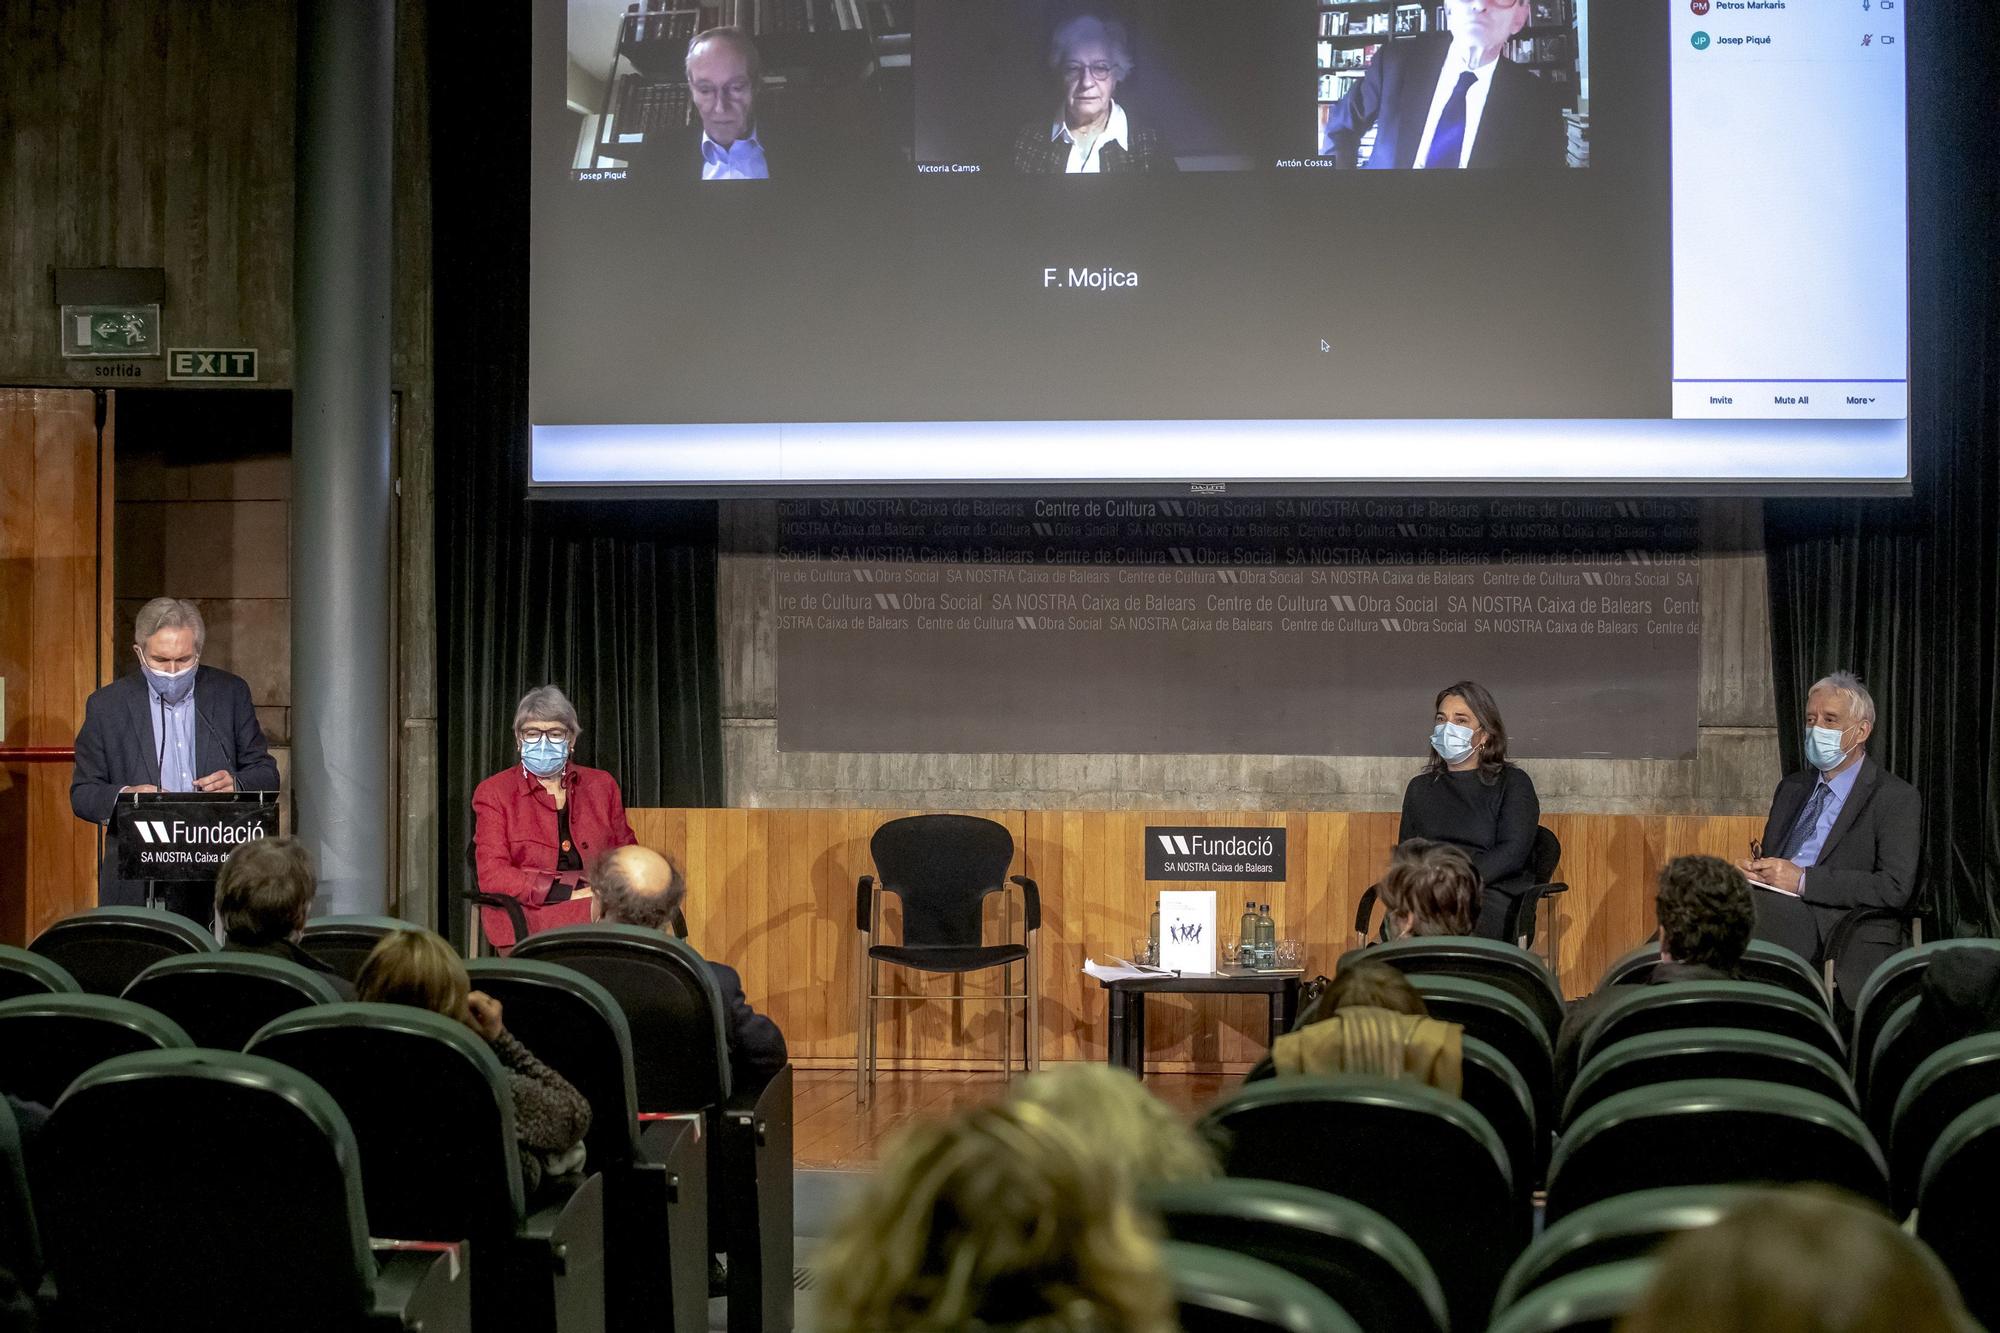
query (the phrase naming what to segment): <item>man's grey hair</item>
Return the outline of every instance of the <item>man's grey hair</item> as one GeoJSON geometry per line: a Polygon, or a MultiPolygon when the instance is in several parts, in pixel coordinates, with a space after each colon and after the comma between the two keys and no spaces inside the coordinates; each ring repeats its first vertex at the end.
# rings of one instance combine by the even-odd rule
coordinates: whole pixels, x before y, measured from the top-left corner
{"type": "Polygon", "coordinates": [[[199,610],[191,601],[162,596],[148,601],[140,610],[135,619],[135,646],[143,649],[146,642],[159,630],[184,628],[192,631],[195,653],[199,655],[205,644],[205,622],[199,610]]]}
{"type": "Polygon", "coordinates": [[[1127,31],[1123,24],[1114,20],[1107,21],[1091,14],[1079,14],[1057,27],[1052,35],[1048,63],[1051,70],[1059,70],[1075,46],[1086,41],[1101,40],[1111,53],[1111,62],[1119,80],[1129,76],[1133,67],[1131,47],[1127,31]]]}
{"type": "Polygon", "coordinates": [[[1808,699],[1812,694],[1823,690],[1842,693],[1848,696],[1851,702],[1854,722],[1872,723],[1876,716],[1875,704],[1870,693],[1855,674],[1847,671],[1836,671],[1814,683],[1808,693],[1808,699]]]}
{"type": "Polygon", "coordinates": [[[713,27],[698,33],[690,40],[684,61],[684,72],[705,43],[718,42],[735,47],[745,58],[749,77],[754,85],[761,79],[762,71],[761,55],[752,37],[742,27],[732,26],[713,27]]]}
{"type": "Polygon", "coordinates": [[[590,872],[590,885],[600,904],[602,921],[666,932],[687,897],[687,883],[679,862],[671,856],[665,857],[671,877],[664,889],[656,893],[640,893],[631,884],[622,868],[623,859],[613,850],[600,857],[590,872]]]}
{"type": "Polygon", "coordinates": [[[573,741],[580,733],[580,724],[575,708],[559,688],[551,683],[529,690],[520,700],[514,717],[513,730],[517,736],[523,726],[531,722],[560,724],[565,728],[573,741]]]}

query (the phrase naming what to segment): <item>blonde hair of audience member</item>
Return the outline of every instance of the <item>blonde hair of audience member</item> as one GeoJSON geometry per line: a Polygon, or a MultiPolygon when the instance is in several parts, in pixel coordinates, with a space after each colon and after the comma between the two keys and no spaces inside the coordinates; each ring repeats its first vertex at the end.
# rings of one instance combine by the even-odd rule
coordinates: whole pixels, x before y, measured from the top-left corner
{"type": "Polygon", "coordinates": [[[1130,1072],[1104,1064],[1070,1064],[1028,1077],[1012,1095],[1016,1100],[1048,1109],[1063,1124],[1087,1130],[1094,1142],[1110,1154],[1130,1187],[1212,1179],[1221,1173],[1211,1149],[1198,1138],[1189,1124],[1150,1092],[1130,1072]]]}
{"type": "Polygon", "coordinates": [[[1470,935],[1477,914],[1482,881],[1467,854],[1451,844],[1412,837],[1396,847],[1380,888],[1380,901],[1398,936],[1470,935]]]}
{"type": "Polygon", "coordinates": [[[1826,1187],[1774,1191],[1741,1205],[1715,1225],[1679,1235],[1659,1252],[1659,1268],[1646,1297],[1618,1328],[1623,1333],[1899,1333],[1910,1331],[1972,1333],[1977,1328],[1961,1303],[1954,1282],[1933,1253],[1869,1205],[1826,1187]]]}
{"type": "Polygon", "coordinates": [[[920,1330],[1003,1329],[1026,1333],[1163,1333],[1174,1328],[1169,1281],[1162,1264],[1155,1224],[1136,1209],[1115,1157],[1100,1150],[1105,1136],[1094,1126],[1068,1127],[1049,1108],[1016,1098],[965,1113],[951,1121],[918,1124],[902,1132],[823,1254],[819,1326],[828,1333],[899,1333],[920,1330]]]}
{"type": "Polygon", "coordinates": [[[356,981],[356,993],[362,1001],[408,1005],[438,1013],[481,1031],[472,1013],[470,979],[461,961],[442,937],[425,930],[412,929],[394,932],[380,940],[365,959],[356,981]]]}
{"type": "Polygon", "coordinates": [[[1462,1027],[1431,1018],[1420,994],[1397,969],[1382,963],[1360,962],[1343,966],[1314,1006],[1301,1016],[1299,1027],[1274,1042],[1271,1059],[1275,1073],[1358,1074],[1419,1081],[1456,1096],[1462,1092],[1462,1027]]]}

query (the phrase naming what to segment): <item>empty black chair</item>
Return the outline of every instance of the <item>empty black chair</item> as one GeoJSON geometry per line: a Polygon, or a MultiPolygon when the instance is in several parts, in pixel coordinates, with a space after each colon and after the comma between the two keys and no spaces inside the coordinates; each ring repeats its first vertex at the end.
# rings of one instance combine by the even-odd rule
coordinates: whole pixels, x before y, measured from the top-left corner
{"type": "Polygon", "coordinates": [[[1030,1073],[1039,1067],[1037,965],[1041,909],[1038,885],[1031,878],[1007,875],[1015,851],[1011,833],[997,821],[966,815],[926,814],[892,820],[878,827],[869,844],[878,876],[862,875],[857,882],[856,919],[862,965],[857,967],[857,1097],[865,1105],[875,1077],[878,1051],[875,1011],[877,1000],[904,998],[879,994],[879,972],[885,964],[933,974],[957,974],[1000,968],[1000,995],[935,995],[906,997],[933,1002],[1000,1001],[1003,1019],[1003,1063],[1011,1073],[1013,1054],[1013,1006],[1024,1005],[1023,1065],[1030,1073]],[[1008,883],[1020,888],[1023,899],[1023,941],[985,944],[982,935],[983,903],[991,893],[1005,893],[1008,883]],[[897,894],[902,906],[901,944],[878,944],[882,893],[897,894]],[[1022,990],[1013,989],[1015,966],[1022,970],[1022,990]]]}
{"type": "MultiPolygon", "coordinates": [[[[1831,1014],[1832,1006],[1821,977],[1807,961],[1794,952],[1764,940],[1751,940],[1736,969],[1740,979],[1778,986],[1815,1002],[1831,1014]]],[[[1612,986],[1641,985],[1649,982],[1661,961],[1658,939],[1640,946],[1611,964],[1599,982],[1599,989],[1612,986]]]]}
{"type": "Polygon", "coordinates": [[[216,952],[164,959],[147,967],[126,989],[124,997],[170,1017],[186,1031],[197,1046],[240,1051],[263,1025],[280,1016],[311,1005],[337,1003],[341,998],[326,977],[290,960],[253,954],[216,952]]]}
{"type": "Polygon", "coordinates": [[[395,917],[357,914],[313,918],[308,921],[298,942],[300,948],[350,982],[357,981],[363,963],[380,939],[413,927],[410,922],[395,917]]]}
{"type": "Polygon", "coordinates": [[[139,907],[99,907],[56,921],[30,943],[30,950],[61,965],[85,992],[117,997],[145,967],[168,957],[216,951],[215,938],[184,917],[159,909],[139,907]]]}
{"type": "Polygon", "coordinates": [[[7,945],[0,945],[0,1001],[25,995],[33,995],[80,992],[81,988],[62,965],[29,950],[7,945]]]}
{"type": "Polygon", "coordinates": [[[1669,1082],[1712,1078],[1781,1083],[1822,1094],[1859,1113],[1860,1109],[1851,1083],[1842,1066],[1822,1050],[1795,1039],[1750,1029],[1702,1028],[1671,1028],[1624,1039],[1599,1050],[1580,1071],[1565,1100],[1562,1124],[1572,1123],[1579,1114],[1608,1097],[1635,1088],[1669,1082]]]}
{"type": "Polygon", "coordinates": [[[1652,1284],[1658,1266],[1650,1259],[1633,1259],[1571,1273],[1532,1291],[1518,1303],[1498,1315],[1488,1333],[1613,1333],[1623,1318],[1641,1303],[1652,1284]]]}
{"type": "Polygon", "coordinates": [[[1274,1265],[1230,1251],[1202,1245],[1168,1242],[1162,1248],[1166,1267],[1172,1279],[1182,1333],[1361,1333],[1361,1326],[1320,1289],[1274,1265]]]}
{"type": "Polygon", "coordinates": [[[1904,1084],[1892,1115],[1889,1158],[1898,1217],[1915,1207],[1922,1171],[1929,1152],[1958,1115],[1990,1097],[2000,1096],[2000,1032],[1973,1035],[1950,1044],[1925,1059],[1904,1084]]]}
{"type": "Polygon", "coordinates": [[[1461,1067],[1461,1097],[1488,1121],[1506,1148],[1517,1188],[1529,1194],[1542,1179],[1553,1136],[1538,1121],[1532,1092],[1524,1078],[1498,1050],[1482,1040],[1468,1035],[1462,1038],[1461,1067]]]}
{"type": "Polygon", "coordinates": [[[1531,1213],[1514,1181],[1504,1145],[1485,1119],[1463,1101],[1412,1082],[1351,1077],[1329,1078],[1291,1076],[1245,1086],[1209,1111],[1200,1127],[1217,1147],[1229,1175],[1287,1181],[1351,1199],[1382,1214],[1408,1235],[1425,1255],[1450,1257],[1439,1271],[1454,1328],[1473,1328],[1486,1316],[1506,1266],[1528,1241],[1531,1213]]]}
{"type": "Polygon", "coordinates": [[[1153,1187],[1142,1201],[1159,1215],[1171,1240],[1232,1251],[1269,1263],[1307,1281],[1326,1294],[1370,1333],[1445,1333],[1449,1319],[1443,1291],[1428,1261],[1405,1234],[1375,1211],[1353,1201],[1289,1183],[1254,1179],[1224,1179],[1153,1187]]]}
{"type": "Polygon", "coordinates": [[[192,1047],[189,1036],[166,1016],[121,998],[89,994],[53,994],[0,1001],[0,1092],[53,1107],[66,1089],[86,1070],[110,1058],[139,1052],[192,1047]]]}
{"type": "Polygon", "coordinates": [[[2000,1097],[1992,1097],[1967,1109],[1944,1130],[1926,1159],[1919,1189],[1916,1219],[1916,1236],[1929,1244],[1955,1278],[1965,1302],[1983,1328],[2000,1328],[2000,1264],[1995,1264],[1992,1237],[1994,1199],[2000,1188],[2000,1097]]]}
{"type": "Polygon", "coordinates": [[[8,1102],[0,1097],[0,1267],[13,1275],[26,1292],[34,1292],[40,1285],[43,1272],[43,1257],[37,1219],[33,1208],[19,1126],[8,1102]]]}
{"type": "Polygon", "coordinates": [[[571,1332],[602,1327],[604,1316],[602,1178],[590,1175],[574,1193],[531,1214],[527,1211],[516,1140],[513,1102],[503,1067],[486,1043],[461,1023],[412,1006],[343,1002],[302,1009],[273,1021],[255,1036],[248,1050],[296,1069],[326,1090],[346,1115],[360,1148],[363,1190],[372,1234],[401,1241],[472,1242],[474,1322],[480,1326],[571,1332]]]}
{"type": "Polygon", "coordinates": [[[588,1164],[605,1177],[607,1305],[611,1330],[654,1328],[664,1310],[675,1328],[706,1325],[709,1249],[705,1191],[706,1157],[700,1134],[650,1133],[642,1143],[630,1029],[616,999],[594,980],[571,968],[529,959],[480,959],[466,965],[473,986],[501,1002],[507,1029],[586,1096],[593,1110],[586,1142],[588,1164]],[[658,1143],[663,1149],[656,1160],[648,1149],[658,1143]]]}
{"type": "Polygon", "coordinates": [[[109,1061],[85,1074],[56,1108],[47,1131],[48,1175],[59,1184],[42,1208],[49,1222],[47,1248],[64,1327],[170,1333],[191,1329],[220,1333],[467,1329],[471,1321],[463,1270],[452,1254],[371,1253],[356,1141],[343,1114],[323,1090],[291,1069],[255,1057],[206,1050],[132,1055],[109,1061]]]}
{"type": "Polygon", "coordinates": [[[630,1029],[640,1116],[701,1113],[707,1129],[710,1244],[727,1253],[730,1328],[740,1330],[790,1326],[792,1310],[792,1069],[787,1065],[761,1089],[734,1089],[719,992],[707,963],[686,942],[636,927],[579,924],[533,934],[515,948],[513,959],[542,961],[572,968],[598,982],[619,1003],[630,1029]]]}
{"type": "Polygon", "coordinates": [[[1759,1192],[1751,1186],[1674,1186],[1613,1197],[1582,1208],[1548,1227],[1509,1270],[1496,1302],[1496,1311],[1508,1310],[1537,1288],[1577,1272],[1651,1255],[1663,1242],[1682,1232],[1711,1226],[1759,1192]]]}
{"type": "Polygon", "coordinates": [[[1545,1217],[1552,1222],[1605,1198],[1672,1185],[1824,1182],[1886,1204],[1889,1198],[1887,1165],[1876,1142],[1855,1112],[1822,1095],[1783,1085],[1732,1080],[1702,1080],[1648,1086],[1608,1098],[1582,1113],[1558,1141],[1551,1161],[1545,1217]]]}
{"type": "Polygon", "coordinates": [[[1649,1032],[1688,1027],[1737,1028],[1770,1032],[1803,1041],[1839,1061],[1846,1059],[1844,1046],[1827,1009],[1791,991],[1755,982],[1731,981],[1687,981],[1668,985],[1632,987],[1607,1003],[1575,1045],[1577,1070],[1558,1071],[1565,1084],[1599,1051],[1616,1042],[1649,1032]]]}
{"type": "Polygon", "coordinates": [[[1450,975],[1423,973],[1408,977],[1413,987],[1421,994],[1432,1017],[1460,1024],[1467,1035],[1485,1042],[1499,1052],[1521,1075],[1533,1096],[1537,1125],[1553,1126],[1556,1112],[1553,1045],[1540,1017],[1521,999],[1488,983],[1450,975]]]}
{"type": "Polygon", "coordinates": [[[1541,1020],[1552,1044],[1563,1019],[1564,1006],[1558,982],[1539,956],[1509,942],[1473,937],[1448,936],[1444,937],[1407,937],[1343,955],[1338,966],[1360,961],[1388,964],[1410,976],[1433,974],[1462,977],[1496,986],[1525,1002],[1541,1020]]]}
{"type": "Polygon", "coordinates": [[[1895,954],[1881,964],[1852,1001],[1855,1015],[1851,1043],[1852,1058],[1851,1071],[1865,1096],[1869,1063],[1884,1025],[1903,1004],[1918,997],[1925,974],[1943,951],[1954,949],[2000,951],[2000,940],[1968,938],[1933,941],[1895,954]]]}

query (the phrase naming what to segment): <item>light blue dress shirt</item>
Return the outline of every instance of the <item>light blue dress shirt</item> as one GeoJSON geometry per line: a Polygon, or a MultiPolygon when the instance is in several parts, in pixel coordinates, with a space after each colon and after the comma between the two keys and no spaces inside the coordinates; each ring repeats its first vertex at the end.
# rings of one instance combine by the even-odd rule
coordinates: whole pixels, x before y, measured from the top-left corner
{"type": "Polygon", "coordinates": [[[765,152],[755,131],[725,148],[703,133],[700,150],[703,159],[702,180],[769,179],[769,173],[765,152]]]}
{"type": "MultiPolygon", "coordinates": [[[[1814,825],[1791,860],[1802,869],[1814,865],[1857,780],[1863,764],[1857,762],[1831,779],[1822,777],[1821,783],[1829,788],[1829,794],[1814,825]]],[[[1807,798],[1808,802],[1813,798],[1809,791],[1807,798]]]]}
{"type": "Polygon", "coordinates": [[[158,694],[149,690],[147,704],[152,727],[155,752],[161,759],[161,770],[158,784],[163,791],[184,792],[195,790],[196,766],[196,702],[192,691],[178,704],[164,704],[158,694]]]}

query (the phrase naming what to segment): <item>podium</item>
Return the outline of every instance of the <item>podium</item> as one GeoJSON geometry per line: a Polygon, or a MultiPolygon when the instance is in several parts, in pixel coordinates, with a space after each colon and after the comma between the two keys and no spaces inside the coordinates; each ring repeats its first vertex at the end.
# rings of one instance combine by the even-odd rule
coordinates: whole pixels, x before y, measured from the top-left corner
{"type": "Polygon", "coordinates": [[[123,793],[119,796],[110,826],[120,878],[146,882],[148,906],[158,906],[159,884],[214,883],[224,859],[241,843],[277,834],[279,825],[276,791],[123,793]]]}

